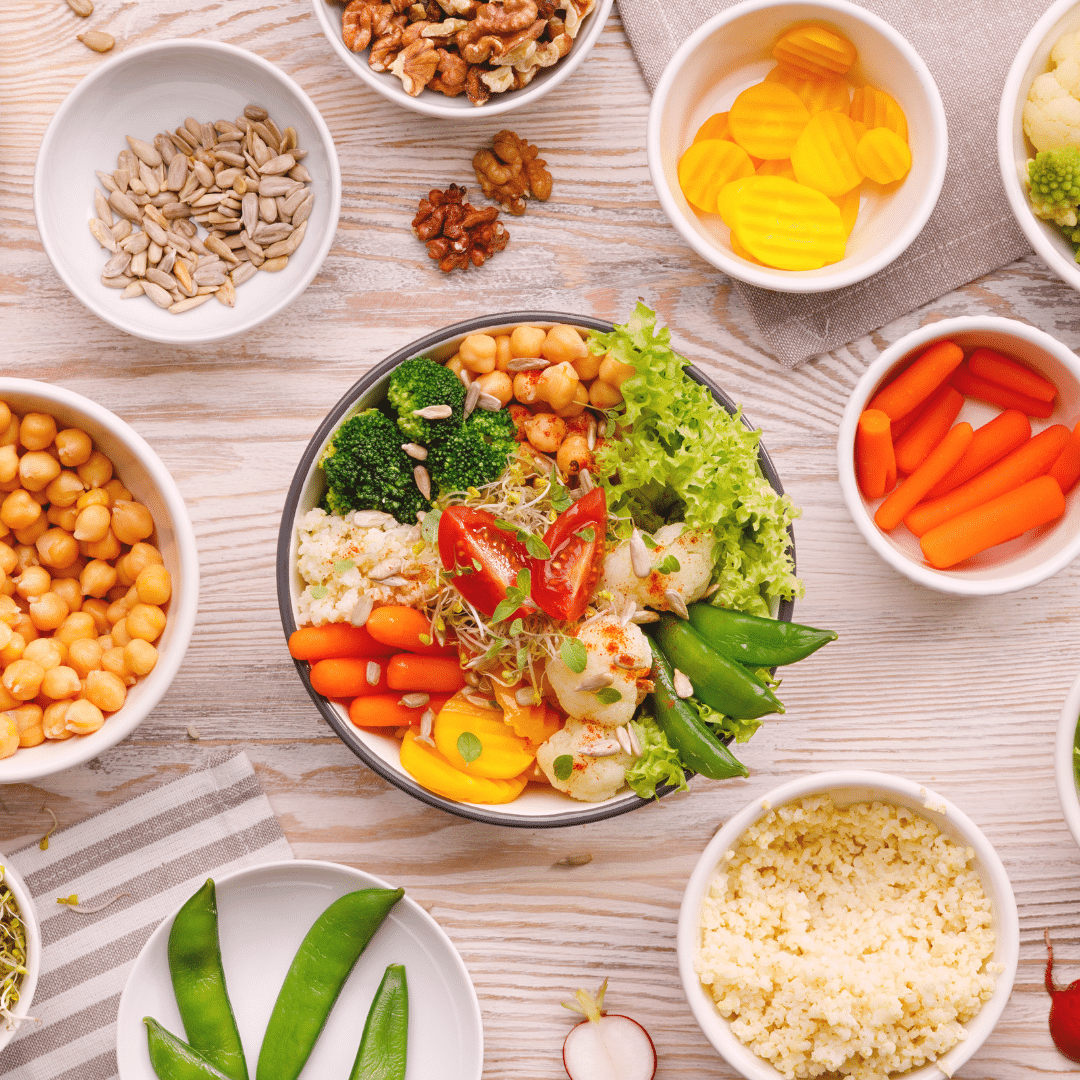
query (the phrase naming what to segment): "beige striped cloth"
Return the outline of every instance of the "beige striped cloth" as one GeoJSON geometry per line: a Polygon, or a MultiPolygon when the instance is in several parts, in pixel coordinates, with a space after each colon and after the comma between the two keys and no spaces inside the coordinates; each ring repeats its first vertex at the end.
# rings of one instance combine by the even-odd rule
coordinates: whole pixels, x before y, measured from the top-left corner
{"type": "Polygon", "coordinates": [[[0,1080],[115,1080],[117,1072],[115,1045],[119,997],[134,960],[155,928],[209,876],[217,877],[249,865],[292,857],[292,853],[245,754],[219,750],[198,770],[53,835],[45,852],[37,844],[6,857],[24,878],[37,906],[43,941],[43,968],[30,1012],[39,1022],[25,1022],[15,1039],[0,1054],[0,1080]],[[57,904],[57,898],[77,894],[81,905],[94,906],[122,892],[127,894],[97,914],[82,913],[57,904]]]}

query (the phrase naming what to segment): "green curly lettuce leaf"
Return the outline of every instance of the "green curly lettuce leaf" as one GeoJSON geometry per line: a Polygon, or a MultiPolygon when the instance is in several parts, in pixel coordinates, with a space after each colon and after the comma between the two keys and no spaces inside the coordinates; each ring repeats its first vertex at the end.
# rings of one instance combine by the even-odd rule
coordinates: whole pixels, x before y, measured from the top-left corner
{"type": "Polygon", "coordinates": [[[762,725],[762,719],[736,719],[718,712],[696,698],[687,698],[687,703],[697,711],[700,718],[712,731],[715,736],[724,743],[733,738],[737,743],[746,743],[762,725]]]}
{"type": "Polygon", "coordinates": [[[639,797],[649,799],[657,797],[657,786],[672,785],[678,790],[687,790],[686,773],[677,753],[654,718],[646,712],[642,712],[631,722],[638,737],[643,753],[626,771],[626,782],[639,797]]]}

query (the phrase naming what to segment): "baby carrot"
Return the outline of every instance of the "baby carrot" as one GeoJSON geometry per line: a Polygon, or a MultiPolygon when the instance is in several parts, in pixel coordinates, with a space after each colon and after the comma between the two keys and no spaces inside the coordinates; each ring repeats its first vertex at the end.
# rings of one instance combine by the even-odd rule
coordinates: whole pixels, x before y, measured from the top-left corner
{"type": "Polygon", "coordinates": [[[1054,384],[1018,362],[986,348],[979,348],[969,357],[968,366],[973,375],[1040,401],[1052,402],[1057,395],[1057,389],[1054,384]]]}
{"type": "Polygon", "coordinates": [[[990,501],[1046,473],[1059,457],[1070,437],[1069,429],[1062,425],[1055,425],[1045,430],[983,472],[947,494],[917,506],[905,516],[905,523],[911,532],[919,536],[955,517],[990,501]]]}
{"type": "Polygon", "coordinates": [[[1031,426],[1028,417],[1018,410],[1007,410],[975,431],[971,446],[955,467],[928,493],[928,498],[933,499],[956,488],[1028,441],[1031,437],[1031,426]]]}
{"type": "Polygon", "coordinates": [[[320,694],[333,699],[349,698],[385,692],[388,688],[387,674],[388,662],[383,660],[349,657],[345,658],[330,658],[319,661],[311,667],[309,677],[312,687],[320,694]]]}
{"type": "Polygon", "coordinates": [[[957,462],[968,448],[974,435],[970,424],[960,423],[951,429],[938,446],[934,448],[926,459],[882,504],[875,515],[875,523],[886,532],[894,529],[925,495],[957,462]]]}
{"type": "Polygon", "coordinates": [[[452,646],[440,646],[435,643],[430,618],[417,609],[400,605],[387,605],[373,609],[367,621],[366,628],[375,640],[399,649],[429,655],[446,655],[449,650],[455,651],[452,646]]]}
{"type": "Polygon", "coordinates": [[[449,699],[449,695],[432,695],[427,703],[411,707],[403,703],[401,691],[357,697],[351,704],[349,710],[350,719],[355,726],[369,728],[419,726],[424,712],[430,708],[436,716],[449,699]]]}
{"type": "Polygon", "coordinates": [[[892,489],[896,481],[896,463],[890,431],[890,422],[888,416],[879,410],[866,410],[859,417],[855,446],[856,472],[859,485],[865,497],[871,501],[881,498],[892,489]]]}
{"type": "Polygon", "coordinates": [[[1055,520],[1065,512],[1065,499],[1058,482],[1050,476],[1041,476],[980,506],[972,509],[928,531],[920,541],[924,556],[935,568],[946,569],[990,548],[1016,538],[1024,532],[1055,520]]]}
{"type": "Polygon", "coordinates": [[[962,350],[951,341],[941,341],[932,345],[910,366],[895,379],[878,392],[867,408],[883,410],[894,422],[904,417],[930,397],[942,384],[946,382],[964,359],[962,350]]]}
{"type": "Polygon", "coordinates": [[[935,392],[918,419],[895,444],[896,465],[898,472],[908,475],[914,472],[934,448],[941,443],[956,419],[964,403],[963,395],[947,384],[935,392]]]}
{"type": "Polygon", "coordinates": [[[394,657],[388,664],[387,683],[389,689],[410,692],[451,693],[465,686],[460,664],[457,658],[420,656],[403,653],[394,657]]]}
{"type": "Polygon", "coordinates": [[[1075,485],[1080,476],[1080,424],[1076,425],[1070,438],[1061,454],[1049,471],[1049,475],[1057,480],[1062,489],[1063,493],[1067,494],[1075,485]]]}
{"type": "Polygon", "coordinates": [[[1004,409],[1018,409],[1027,415],[1046,419],[1053,413],[1053,406],[1052,402],[1041,401],[1003,386],[991,382],[972,373],[966,364],[956,370],[951,379],[952,385],[963,394],[998,406],[1004,409]]]}
{"type": "Polygon", "coordinates": [[[365,627],[358,627],[343,623],[334,623],[316,627],[311,626],[298,629],[290,636],[288,645],[291,656],[299,660],[316,661],[329,658],[352,657],[374,657],[391,655],[398,650],[375,640],[365,627]]]}

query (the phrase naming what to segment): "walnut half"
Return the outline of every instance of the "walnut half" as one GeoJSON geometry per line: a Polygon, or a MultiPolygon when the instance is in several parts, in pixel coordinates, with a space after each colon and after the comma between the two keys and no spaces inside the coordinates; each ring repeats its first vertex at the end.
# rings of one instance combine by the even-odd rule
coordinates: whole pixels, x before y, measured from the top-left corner
{"type": "Polygon", "coordinates": [[[529,143],[511,131],[505,129],[495,134],[492,150],[481,149],[474,155],[473,164],[477,178],[486,197],[501,204],[506,211],[516,216],[524,214],[526,207],[525,199],[530,195],[544,202],[550,197],[552,189],[552,176],[545,168],[546,162],[538,157],[538,147],[529,143]]]}
{"type": "Polygon", "coordinates": [[[405,92],[411,96],[417,96],[433,79],[439,64],[439,55],[432,41],[428,39],[422,38],[408,45],[399,53],[388,69],[401,80],[405,92]]]}

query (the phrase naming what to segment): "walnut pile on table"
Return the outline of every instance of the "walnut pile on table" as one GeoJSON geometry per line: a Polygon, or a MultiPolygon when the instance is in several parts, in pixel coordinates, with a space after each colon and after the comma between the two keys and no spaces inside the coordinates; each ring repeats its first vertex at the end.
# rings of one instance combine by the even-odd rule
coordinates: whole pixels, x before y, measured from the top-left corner
{"type": "Polygon", "coordinates": [[[504,210],[516,216],[524,214],[526,207],[525,199],[530,196],[545,202],[551,196],[553,177],[546,167],[546,161],[538,157],[539,149],[505,128],[493,137],[493,150],[481,149],[473,157],[473,167],[484,194],[488,198],[501,204],[504,210]]]}
{"type": "Polygon", "coordinates": [[[596,0],[493,0],[487,4],[472,0],[349,0],[342,17],[343,41],[350,50],[360,53],[370,45],[369,64],[374,71],[395,73],[410,96],[417,96],[426,88],[453,97],[465,92],[473,105],[483,105],[495,94],[527,86],[541,69],[552,67],[571,50],[584,17],[592,11],[596,0]]]}
{"type": "Polygon", "coordinates": [[[459,268],[464,269],[470,264],[479,267],[496,252],[504,249],[509,241],[509,234],[504,225],[498,221],[499,210],[492,206],[479,211],[465,200],[467,189],[451,184],[447,190],[432,189],[426,198],[420,200],[417,214],[412,223],[414,234],[426,244],[430,258],[438,261],[439,269],[447,273],[459,268]]]}

